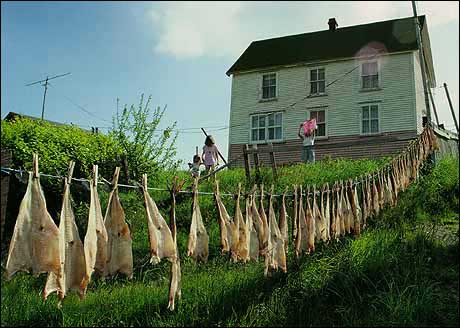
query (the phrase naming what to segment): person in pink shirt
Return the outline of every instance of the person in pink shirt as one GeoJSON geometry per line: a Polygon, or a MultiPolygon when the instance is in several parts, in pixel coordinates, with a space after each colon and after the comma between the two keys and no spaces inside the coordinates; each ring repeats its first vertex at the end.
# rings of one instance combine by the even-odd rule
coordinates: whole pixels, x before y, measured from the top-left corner
{"type": "Polygon", "coordinates": [[[208,135],[205,140],[205,145],[203,146],[203,150],[202,157],[204,161],[206,172],[207,175],[212,170],[213,170],[216,164],[219,165],[218,154],[218,149],[216,145],[215,144],[214,138],[210,135],[208,135]]]}

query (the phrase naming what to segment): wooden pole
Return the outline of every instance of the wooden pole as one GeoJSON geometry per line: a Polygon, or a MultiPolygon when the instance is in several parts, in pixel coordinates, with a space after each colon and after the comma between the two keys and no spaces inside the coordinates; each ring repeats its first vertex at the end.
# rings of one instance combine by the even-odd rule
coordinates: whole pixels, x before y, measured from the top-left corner
{"type": "Polygon", "coordinates": [[[273,174],[274,179],[276,182],[277,178],[277,173],[276,162],[273,148],[273,144],[271,142],[269,145],[269,151],[271,162],[271,163],[273,174]]]}
{"type": "Polygon", "coordinates": [[[261,183],[260,178],[260,172],[259,161],[259,157],[258,148],[256,144],[254,144],[253,147],[253,151],[254,151],[253,155],[256,172],[256,183],[259,184],[261,183]]]}
{"type": "Polygon", "coordinates": [[[439,121],[435,105],[432,94],[430,89],[428,88],[430,98],[433,109],[434,112],[437,125],[439,128],[439,121]]]}
{"type": "Polygon", "coordinates": [[[248,155],[249,150],[249,146],[250,145],[246,144],[243,147],[243,153],[244,159],[245,171],[248,183],[251,179],[250,171],[249,154],[248,155]]]}
{"type": "Polygon", "coordinates": [[[447,85],[448,84],[444,83],[444,88],[446,93],[450,108],[452,116],[453,119],[456,127],[457,133],[458,136],[459,134],[459,129],[457,120],[455,116],[454,110],[452,104],[448,90],[447,85]]]}

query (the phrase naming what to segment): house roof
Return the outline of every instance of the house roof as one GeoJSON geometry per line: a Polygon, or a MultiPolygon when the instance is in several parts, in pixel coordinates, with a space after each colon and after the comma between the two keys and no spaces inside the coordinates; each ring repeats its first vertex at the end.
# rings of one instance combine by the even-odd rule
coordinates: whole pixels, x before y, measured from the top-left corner
{"type": "MultiPolygon", "coordinates": [[[[257,41],[253,41],[226,73],[227,75],[252,70],[311,62],[363,56],[412,50],[418,50],[413,16],[407,18],[397,19],[354,26],[338,28],[334,31],[327,30],[281,37],[257,41]]],[[[425,16],[418,16],[422,27],[422,41],[425,51],[426,60],[429,71],[429,78],[435,83],[431,51],[425,16]]]]}

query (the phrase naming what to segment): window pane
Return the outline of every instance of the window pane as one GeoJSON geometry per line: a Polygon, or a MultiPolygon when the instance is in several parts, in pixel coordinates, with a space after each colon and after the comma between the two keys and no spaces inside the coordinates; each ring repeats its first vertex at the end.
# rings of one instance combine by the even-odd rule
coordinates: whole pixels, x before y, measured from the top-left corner
{"type": "Polygon", "coordinates": [[[310,73],[310,80],[312,81],[316,81],[317,79],[317,70],[311,70],[310,73]]]}
{"type": "Polygon", "coordinates": [[[371,105],[371,118],[374,119],[378,119],[378,106],[373,105],[372,107],[371,105]]]}
{"type": "Polygon", "coordinates": [[[257,128],[258,126],[258,116],[252,116],[251,125],[252,128],[257,128]]]}
{"type": "Polygon", "coordinates": [[[269,97],[272,98],[276,97],[276,86],[273,86],[269,87],[269,97]]]}
{"type": "Polygon", "coordinates": [[[319,88],[319,93],[324,93],[325,91],[325,82],[323,81],[319,82],[318,83],[319,85],[318,90],[319,88]]]}
{"type": "Polygon", "coordinates": [[[378,67],[377,62],[371,62],[373,63],[369,63],[369,75],[373,75],[377,74],[378,70],[378,67]]]}
{"type": "Polygon", "coordinates": [[[374,132],[378,132],[378,120],[371,120],[371,132],[376,133],[374,132]]]}
{"type": "Polygon", "coordinates": [[[313,118],[317,120],[318,122],[317,114],[319,113],[316,111],[311,111],[310,114],[310,119],[314,119],[313,118]]]}
{"type": "Polygon", "coordinates": [[[265,116],[259,116],[259,127],[265,127],[265,116]]]}
{"type": "Polygon", "coordinates": [[[317,117],[317,123],[320,122],[325,122],[325,111],[318,111],[317,114],[318,112],[317,117]]]}
{"type": "Polygon", "coordinates": [[[269,88],[267,87],[263,87],[263,99],[266,99],[270,97],[269,94],[269,88]]]}
{"type": "Polygon", "coordinates": [[[315,94],[318,93],[318,89],[317,82],[312,82],[311,85],[311,94],[315,94]]]}
{"type": "Polygon", "coordinates": [[[274,114],[269,114],[268,117],[268,126],[274,126],[274,114]]]}
{"type": "Polygon", "coordinates": [[[265,129],[259,129],[259,139],[257,140],[260,140],[258,141],[265,140],[265,129]]]}
{"type": "Polygon", "coordinates": [[[378,86],[378,75],[374,75],[370,77],[371,81],[371,83],[370,83],[372,88],[377,88],[378,86]]]}
{"type": "Polygon", "coordinates": [[[325,80],[325,70],[323,69],[319,69],[318,72],[318,80],[325,80]]]}
{"type": "Polygon", "coordinates": [[[326,135],[325,130],[325,123],[321,123],[323,124],[318,124],[317,136],[324,136],[326,135]]]}
{"type": "Polygon", "coordinates": [[[373,87],[372,86],[371,77],[369,76],[364,76],[362,77],[363,83],[363,87],[364,89],[369,88],[373,87]]]}
{"type": "Polygon", "coordinates": [[[367,106],[363,107],[362,108],[362,116],[363,120],[368,119],[369,119],[369,107],[367,106]]]}
{"type": "Polygon", "coordinates": [[[369,63],[363,63],[362,66],[362,75],[369,75],[370,67],[369,68],[369,63]]]}
{"type": "Polygon", "coordinates": [[[269,140],[273,140],[274,138],[274,128],[268,128],[268,138],[269,140]]]}
{"type": "Polygon", "coordinates": [[[369,121],[367,120],[363,120],[362,123],[363,133],[369,133],[369,121]]]}
{"type": "Polygon", "coordinates": [[[275,127],[275,139],[281,139],[282,137],[282,129],[281,127],[277,127],[276,129],[275,127]]]}
{"type": "Polygon", "coordinates": [[[269,86],[269,81],[265,75],[263,78],[263,82],[262,86],[265,87],[269,86]]]}
{"type": "Polygon", "coordinates": [[[275,125],[280,126],[282,123],[282,114],[280,113],[276,113],[275,116],[275,125]]]}
{"type": "Polygon", "coordinates": [[[250,132],[252,132],[251,140],[253,141],[257,141],[258,140],[257,136],[258,138],[258,130],[256,129],[254,129],[250,132]]]}

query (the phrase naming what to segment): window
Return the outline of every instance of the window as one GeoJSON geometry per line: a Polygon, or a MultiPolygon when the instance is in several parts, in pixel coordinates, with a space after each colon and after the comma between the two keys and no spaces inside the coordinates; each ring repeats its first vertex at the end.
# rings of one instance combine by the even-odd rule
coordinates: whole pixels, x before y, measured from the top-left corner
{"type": "Polygon", "coordinates": [[[262,76],[262,99],[269,99],[276,98],[276,73],[272,73],[270,74],[266,74],[262,76]]]}
{"type": "Polygon", "coordinates": [[[325,93],[325,70],[326,69],[323,68],[319,69],[314,69],[310,70],[310,86],[311,88],[310,93],[313,94],[321,94],[325,93]]]}
{"type": "Polygon", "coordinates": [[[378,88],[379,86],[379,82],[378,65],[377,61],[373,61],[375,62],[367,62],[362,64],[362,88],[365,89],[369,89],[378,88]]]}
{"type": "Polygon", "coordinates": [[[362,133],[364,134],[377,133],[379,132],[379,124],[378,105],[369,105],[367,106],[363,106],[362,109],[362,133]]]}
{"type": "Polygon", "coordinates": [[[255,142],[260,141],[265,141],[282,140],[282,112],[277,112],[279,113],[261,114],[251,116],[251,141],[255,142]]]}
{"type": "Polygon", "coordinates": [[[310,119],[316,118],[317,126],[316,135],[318,137],[325,137],[326,135],[326,117],[325,110],[311,110],[310,113],[310,119]]]}

